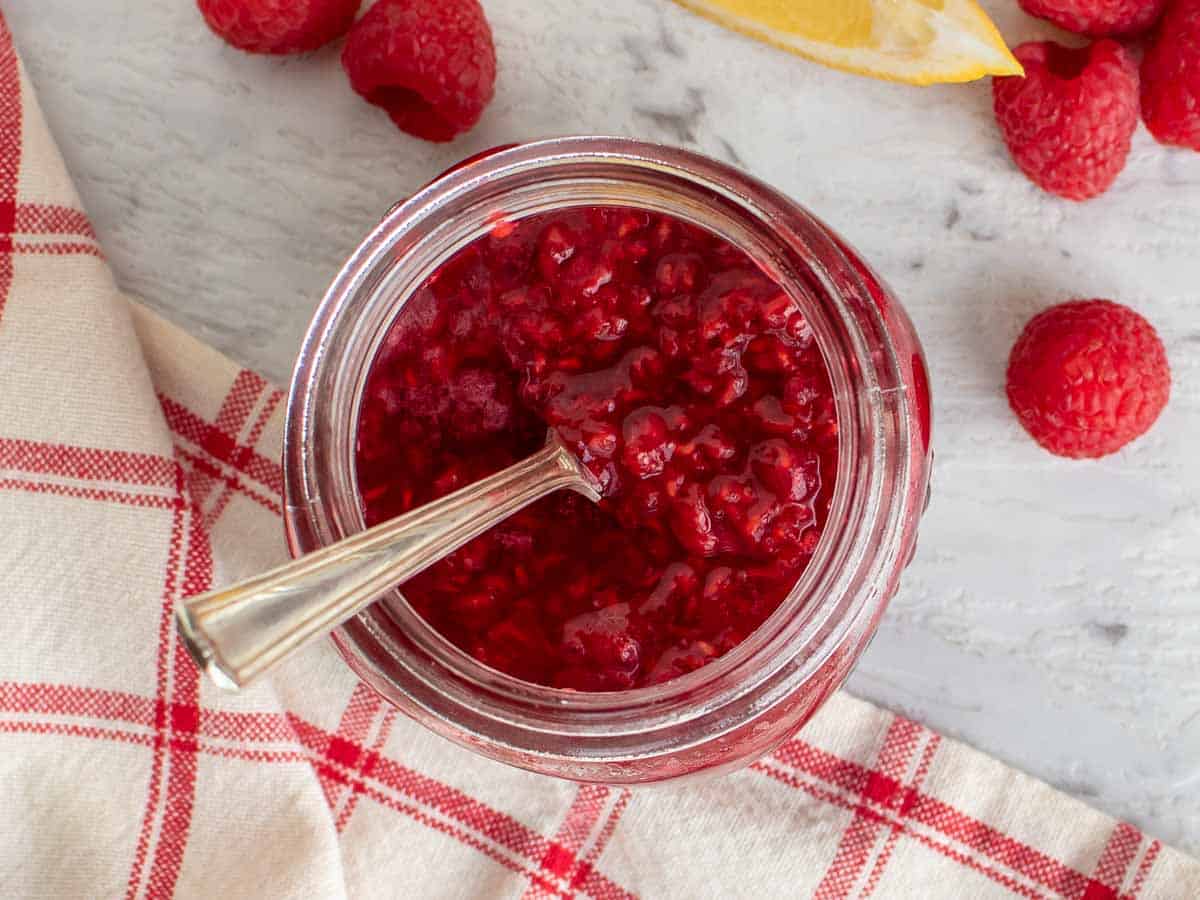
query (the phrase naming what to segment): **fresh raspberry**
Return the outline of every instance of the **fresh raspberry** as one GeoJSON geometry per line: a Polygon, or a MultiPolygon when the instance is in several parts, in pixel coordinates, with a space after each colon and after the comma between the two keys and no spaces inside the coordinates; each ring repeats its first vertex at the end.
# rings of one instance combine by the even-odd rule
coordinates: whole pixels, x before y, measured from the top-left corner
{"type": "Polygon", "coordinates": [[[348,32],[362,0],[198,0],[198,7],[211,29],[232,46],[251,52],[274,54],[286,54],[313,51],[348,32]]]}
{"type": "Polygon", "coordinates": [[[1113,453],[1148,430],[1166,404],[1170,389],[1170,374],[1164,348],[1154,328],[1134,310],[1107,300],[1074,300],[1050,308],[1036,315],[1026,326],[1011,352],[1007,375],[1007,394],[1012,408],[1025,429],[1041,446],[1058,455],[1076,458],[1095,458],[1113,453]]]}
{"type": "Polygon", "coordinates": [[[1121,45],[1107,38],[1084,48],[1072,49],[1053,42],[1031,42],[1018,46],[1014,52],[1025,68],[1025,76],[998,77],[993,82],[995,115],[1015,163],[1034,183],[1047,191],[1072,200],[1083,200],[1099,195],[1110,187],[1125,165],[1139,117],[1138,74],[1135,61],[1121,45]]]}
{"type": "Polygon", "coordinates": [[[1156,139],[1162,143],[1189,147],[1200,152],[1200,0],[1176,0],[1163,18],[1153,44],[1145,56],[1142,66],[1142,112],[1147,126],[1156,139]]]}
{"type": "Polygon", "coordinates": [[[1093,37],[1128,36],[1147,30],[1159,20],[1167,0],[1019,0],[1020,6],[1029,14],[1049,21],[1071,32],[1093,37]]]}
{"type": "Polygon", "coordinates": [[[496,60],[491,30],[478,0],[379,0],[352,28],[341,58],[354,90],[371,103],[384,108],[400,129],[430,141],[446,142],[475,126],[493,96],[496,71],[496,60]]]}

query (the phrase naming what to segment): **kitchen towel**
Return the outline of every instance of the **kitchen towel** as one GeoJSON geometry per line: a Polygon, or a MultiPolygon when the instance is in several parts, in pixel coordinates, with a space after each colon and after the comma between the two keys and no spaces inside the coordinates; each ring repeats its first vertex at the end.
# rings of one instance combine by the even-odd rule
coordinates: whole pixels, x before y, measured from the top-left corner
{"type": "Polygon", "coordinates": [[[177,599],[270,567],[286,556],[280,522],[282,393],[254,373],[240,369],[123,296],[115,285],[0,18],[0,598],[0,869],[5,897],[101,898],[576,897],[943,897],[1192,898],[1200,896],[1200,864],[1148,836],[907,719],[838,694],[795,739],[747,769],[727,777],[635,791],[554,781],[480,759],[406,721],[351,675],[326,641],[303,652],[249,692],[228,696],[202,681],[172,629],[170,612],[177,599]]]}

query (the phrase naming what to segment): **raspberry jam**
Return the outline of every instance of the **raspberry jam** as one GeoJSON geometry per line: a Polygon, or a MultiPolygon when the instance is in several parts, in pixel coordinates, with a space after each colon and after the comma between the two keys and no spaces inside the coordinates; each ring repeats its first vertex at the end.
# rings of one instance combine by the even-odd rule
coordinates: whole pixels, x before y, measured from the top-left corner
{"type": "Polygon", "coordinates": [[[546,498],[478,538],[401,587],[410,605],[448,639],[486,665],[530,682],[583,691],[614,691],[663,682],[707,664],[744,640],[780,605],[811,558],[827,520],[838,459],[838,430],[831,381],[811,329],[792,299],[741,250],[712,233],[674,218],[627,207],[579,207],[494,224],[488,233],[454,254],[405,304],[370,369],[359,417],[357,475],[366,522],[374,525],[480,479],[537,451],[551,425],[599,479],[605,496],[598,506],[569,491],[546,498]]]}

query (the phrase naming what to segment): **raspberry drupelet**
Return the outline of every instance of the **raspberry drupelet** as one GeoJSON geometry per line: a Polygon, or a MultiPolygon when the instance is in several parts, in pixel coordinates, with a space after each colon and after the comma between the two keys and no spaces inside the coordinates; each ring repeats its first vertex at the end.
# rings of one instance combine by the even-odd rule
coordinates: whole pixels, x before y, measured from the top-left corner
{"type": "Polygon", "coordinates": [[[582,207],[496,223],[490,233],[454,254],[407,303],[372,366],[360,414],[357,472],[367,524],[378,523],[478,479],[537,451],[550,424],[600,480],[605,496],[598,506],[565,491],[524,510],[402,586],[413,607],[452,642],[485,664],[527,681],[575,690],[621,690],[665,681],[704,665],[735,647],[779,607],[814,554],[829,512],[837,465],[838,429],[830,378],[808,321],[792,299],[742,251],[714,234],[671,217],[630,208],[582,207]]]}

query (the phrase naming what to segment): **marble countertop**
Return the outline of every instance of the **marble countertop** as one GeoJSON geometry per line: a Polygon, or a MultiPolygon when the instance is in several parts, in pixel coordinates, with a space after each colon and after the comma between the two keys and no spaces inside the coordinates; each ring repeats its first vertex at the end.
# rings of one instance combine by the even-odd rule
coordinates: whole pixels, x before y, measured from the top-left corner
{"type": "MultiPolygon", "coordinates": [[[[121,285],[204,339],[282,383],[318,297],[345,257],[392,202],[466,154],[504,142],[567,133],[614,133],[681,144],[739,164],[809,205],[863,250],[903,298],[927,346],[935,391],[937,459],[934,498],[924,521],[921,549],[850,688],[1008,761],[1191,852],[1200,853],[1200,391],[1200,154],[1161,149],[1141,130],[1125,173],[1108,196],[1081,206],[1054,199],[1036,190],[1011,165],[992,121],[988,84],[915,89],[838,74],[722,31],[663,0],[484,0],[495,29],[501,70],[497,97],[478,130],[449,147],[409,139],[350,92],[333,49],[306,58],[271,60],[242,55],[211,37],[190,2],[142,0],[4,0],[3,6],[50,121],[121,285]],[[1133,305],[1155,322],[1165,340],[1175,379],[1172,401],[1153,433],[1116,456],[1095,463],[1058,460],[1034,446],[1007,410],[1001,387],[1008,349],[1027,317],[1046,305],[1075,296],[1106,296],[1133,305]]],[[[1055,33],[1002,0],[986,3],[1010,42],[1055,33]]]]}

